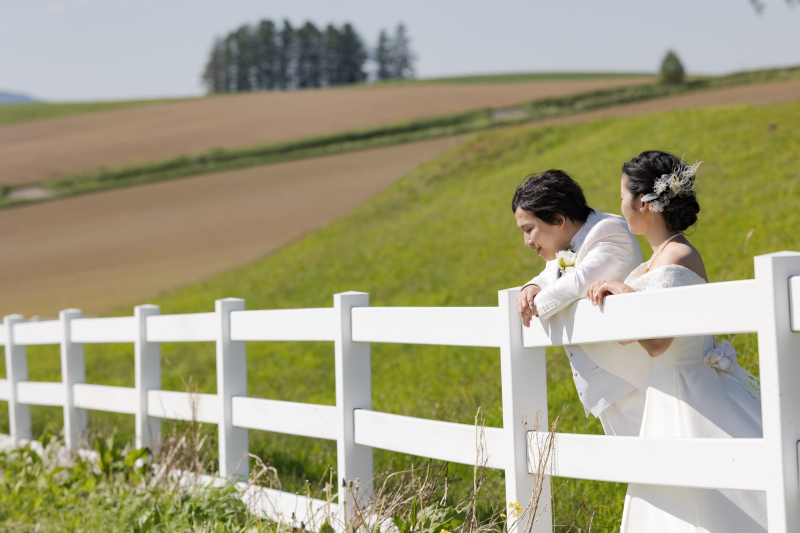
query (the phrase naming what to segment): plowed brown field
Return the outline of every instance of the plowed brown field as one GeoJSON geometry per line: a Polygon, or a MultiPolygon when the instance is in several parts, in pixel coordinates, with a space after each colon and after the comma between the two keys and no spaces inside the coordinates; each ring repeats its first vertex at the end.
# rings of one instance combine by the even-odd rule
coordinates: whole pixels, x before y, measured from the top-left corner
{"type": "Polygon", "coordinates": [[[0,211],[0,317],[12,312],[53,317],[61,309],[76,307],[90,315],[127,303],[137,304],[171,288],[193,283],[216,273],[250,262],[327,224],[421,164],[458,144],[464,137],[455,137],[258,167],[93,194],[0,211]]]}
{"type": "Polygon", "coordinates": [[[53,177],[92,170],[101,166],[115,167],[146,162],[218,148],[233,148],[319,135],[487,107],[503,107],[534,99],[577,93],[641,83],[651,83],[652,77],[464,85],[429,85],[373,88],[366,87],[286,92],[266,92],[224,96],[25,123],[0,127],[0,184],[15,185],[34,182],[53,177]]]}

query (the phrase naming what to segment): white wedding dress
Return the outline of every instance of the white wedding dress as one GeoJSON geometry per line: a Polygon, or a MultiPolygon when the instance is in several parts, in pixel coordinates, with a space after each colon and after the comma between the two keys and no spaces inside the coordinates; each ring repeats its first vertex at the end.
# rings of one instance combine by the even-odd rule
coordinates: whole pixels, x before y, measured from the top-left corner
{"type": "MultiPolygon", "coordinates": [[[[762,434],[760,395],[742,380],[708,366],[704,361],[705,355],[716,347],[712,336],[676,337],[662,355],[651,359],[646,384],[644,415],[639,437],[761,438],[762,434]]],[[[630,484],[626,494],[621,531],[627,533],[724,533],[767,532],[765,492],[700,489],[630,484]]],[[[690,269],[676,265],[669,265],[648,271],[643,264],[624,282],[638,292],[702,284],[707,282],[690,269]]],[[[747,373],[734,362],[730,370],[747,373]]]]}

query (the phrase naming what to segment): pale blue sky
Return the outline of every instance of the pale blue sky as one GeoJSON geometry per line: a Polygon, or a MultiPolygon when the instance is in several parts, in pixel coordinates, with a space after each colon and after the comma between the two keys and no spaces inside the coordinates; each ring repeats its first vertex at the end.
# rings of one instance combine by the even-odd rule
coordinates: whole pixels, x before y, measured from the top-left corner
{"type": "Polygon", "coordinates": [[[744,69],[800,64],[800,8],[791,8],[782,0],[765,0],[766,11],[759,17],[746,0],[605,0],[540,1],[536,0],[404,0],[400,1],[354,0],[260,0],[0,0],[0,90],[21,92],[52,101],[144,98],[203,94],[199,79],[212,39],[242,24],[268,18],[278,21],[286,17],[296,25],[308,19],[318,25],[351,21],[372,46],[380,29],[406,22],[418,57],[417,72],[420,77],[481,73],[538,71],[655,71],[666,50],[675,48],[690,73],[723,73],[744,69]]]}

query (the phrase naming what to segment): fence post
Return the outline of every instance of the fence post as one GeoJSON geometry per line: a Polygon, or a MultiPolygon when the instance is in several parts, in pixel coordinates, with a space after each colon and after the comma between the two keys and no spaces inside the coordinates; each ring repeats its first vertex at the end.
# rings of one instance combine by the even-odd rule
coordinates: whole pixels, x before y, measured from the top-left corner
{"type": "Polygon", "coordinates": [[[80,443],[80,439],[85,436],[87,425],[87,414],[85,409],[75,408],[74,403],[74,396],[73,385],[85,383],[86,379],[85,374],[84,345],[80,343],[72,343],[71,338],[71,320],[82,317],[82,311],[77,309],[67,309],[59,313],[62,335],[60,346],[62,381],[65,395],[64,402],[64,434],[66,449],[75,450],[80,443]]]}
{"type": "MultiPolygon", "coordinates": [[[[525,509],[532,498],[533,478],[528,472],[528,437],[523,422],[523,417],[532,423],[536,414],[540,412],[540,431],[548,431],[548,413],[545,348],[527,349],[523,348],[522,321],[516,311],[515,299],[519,289],[499,290],[501,378],[502,387],[503,424],[506,455],[510,461],[505,467],[506,491],[506,504],[517,502],[525,509]]],[[[550,479],[548,475],[544,481],[537,511],[538,520],[531,530],[535,533],[552,532],[552,518],[550,502],[550,479]]],[[[507,509],[510,523],[513,515],[512,509],[507,509]]],[[[518,525],[517,530],[524,529],[518,525]]]]}
{"type": "Polygon", "coordinates": [[[15,446],[20,445],[20,441],[31,439],[31,418],[29,405],[18,403],[16,399],[16,384],[21,381],[28,381],[27,351],[26,346],[14,344],[13,324],[24,322],[24,316],[16,314],[6,316],[3,320],[6,331],[5,358],[6,377],[8,388],[8,400],[10,435],[15,446]]]}
{"type": "Polygon", "coordinates": [[[371,409],[371,352],[369,343],[352,342],[351,309],[355,307],[369,307],[369,293],[351,292],[334,294],[335,324],[335,371],[336,405],[340,419],[339,432],[337,440],[337,474],[340,496],[344,490],[347,498],[338,498],[341,505],[350,500],[347,490],[341,488],[341,482],[359,482],[358,500],[369,497],[372,491],[373,467],[373,451],[371,447],[356,444],[354,438],[354,413],[356,409],[371,409]]]}
{"type": "Polygon", "coordinates": [[[216,299],[215,306],[218,327],[216,345],[217,394],[220,419],[218,423],[219,455],[219,476],[232,478],[240,476],[246,478],[249,474],[249,433],[247,429],[232,426],[232,397],[237,396],[247,396],[247,374],[246,343],[242,341],[232,341],[230,333],[230,312],[245,310],[245,300],[237,298],[216,299]]]}
{"type": "Polygon", "coordinates": [[[160,315],[160,307],[155,305],[139,305],[134,308],[134,315],[136,326],[134,346],[135,372],[135,386],[137,397],[137,401],[135,417],[135,439],[137,448],[146,447],[152,449],[157,445],[161,431],[162,423],[161,418],[148,416],[147,390],[161,390],[161,344],[148,342],[146,322],[147,316],[160,315]]]}
{"type": "Polygon", "coordinates": [[[800,387],[796,384],[800,378],[800,333],[792,332],[790,324],[789,277],[800,274],[800,252],[781,252],[754,257],[755,275],[759,296],[758,348],[762,398],[763,433],[767,471],[767,504],[769,533],[788,533],[800,531],[800,488],[798,476],[798,445],[800,441],[800,387]]]}

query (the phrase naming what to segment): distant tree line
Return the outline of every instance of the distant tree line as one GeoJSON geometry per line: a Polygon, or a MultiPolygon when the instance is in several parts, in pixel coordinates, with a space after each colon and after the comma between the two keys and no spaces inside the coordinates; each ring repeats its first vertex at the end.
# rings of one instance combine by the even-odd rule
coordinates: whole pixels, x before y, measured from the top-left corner
{"type": "Polygon", "coordinates": [[[370,59],[375,63],[374,79],[383,80],[414,77],[413,65],[415,58],[410,48],[410,43],[404,24],[398,25],[393,36],[381,30],[375,50],[369,50],[361,37],[352,25],[347,23],[338,28],[331,24],[324,29],[318,29],[311,21],[296,29],[287,21],[280,27],[268,19],[253,25],[244,25],[214,42],[202,79],[210,93],[220,93],[336,86],[365,82],[369,77],[365,66],[370,59]]]}

